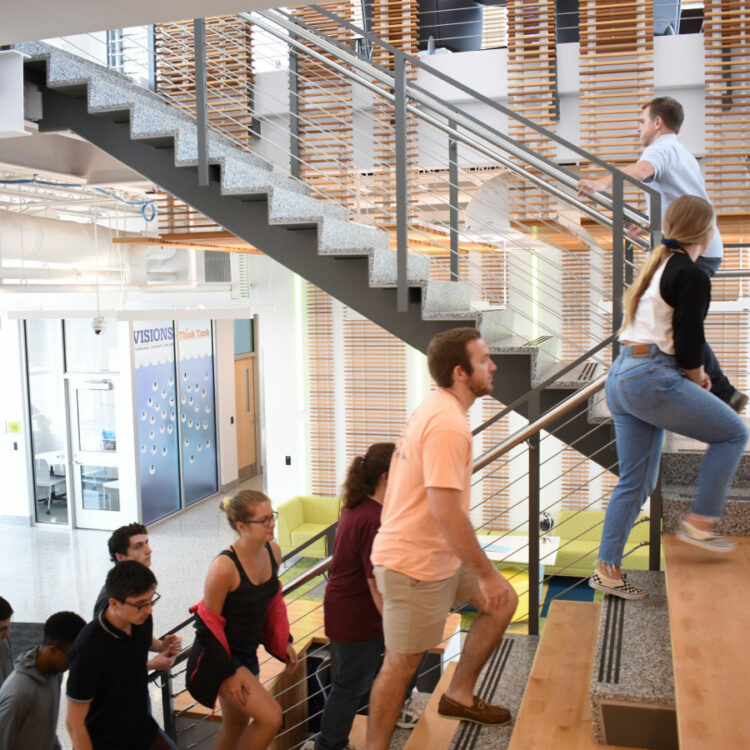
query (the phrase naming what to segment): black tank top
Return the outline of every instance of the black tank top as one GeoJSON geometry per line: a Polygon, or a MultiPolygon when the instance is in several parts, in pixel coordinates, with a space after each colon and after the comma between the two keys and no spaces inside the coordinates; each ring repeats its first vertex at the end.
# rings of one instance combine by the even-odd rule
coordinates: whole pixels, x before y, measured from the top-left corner
{"type": "Polygon", "coordinates": [[[231,653],[243,657],[254,657],[261,638],[268,604],[278,591],[277,565],[270,546],[267,542],[265,546],[268,552],[271,564],[271,575],[268,580],[258,585],[253,584],[245,573],[233,547],[219,553],[232,559],[240,575],[240,583],[237,589],[227,593],[221,615],[226,619],[225,630],[231,653]]]}

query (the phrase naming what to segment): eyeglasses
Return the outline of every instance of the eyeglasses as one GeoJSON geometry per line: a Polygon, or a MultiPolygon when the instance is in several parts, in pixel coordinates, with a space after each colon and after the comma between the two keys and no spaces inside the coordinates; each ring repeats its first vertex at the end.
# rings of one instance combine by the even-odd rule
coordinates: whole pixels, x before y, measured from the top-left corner
{"type": "Polygon", "coordinates": [[[152,599],[148,602],[140,604],[136,604],[123,600],[122,603],[135,608],[139,611],[141,611],[149,607],[152,607],[160,600],[161,596],[159,593],[155,593],[152,599]]]}
{"type": "Polygon", "coordinates": [[[276,520],[278,516],[278,512],[273,511],[270,515],[258,520],[247,520],[243,522],[246,524],[262,524],[263,526],[270,527],[276,520]]]}

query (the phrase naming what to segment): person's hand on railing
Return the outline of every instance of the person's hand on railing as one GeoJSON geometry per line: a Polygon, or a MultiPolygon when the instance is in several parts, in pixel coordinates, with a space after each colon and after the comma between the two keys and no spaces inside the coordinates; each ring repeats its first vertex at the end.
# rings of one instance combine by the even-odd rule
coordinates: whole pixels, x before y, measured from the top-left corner
{"type": "Polygon", "coordinates": [[[595,180],[587,179],[581,179],[577,184],[577,196],[582,197],[589,196],[596,192],[599,192],[609,187],[609,181],[604,178],[595,180]]]}
{"type": "Polygon", "coordinates": [[[292,674],[296,671],[298,664],[298,655],[292,643],[288,643],[286,650],[287,660],[285,669],[288,674],[292,674]]]}
{"type": "Polygon", "coordinates": [[[219,693],[234,703],[244,706],[247,698],[251,692],[251,685],[245,673],[245,670],[237,670],[234,674],[223,682],[219,693]]]}
{"type": "Polygon", "coordinates": [[[175,660],[177,653],[172,654],[162,651],[147,661],[147,667],[149,670],[153,670],[161,672],[165,672],[170,670],[175,660]]]}
{"type": "Polygon", "coordinates": [[[182,641],[181,637],[175,634],[172,634],[162,637],[162,646],[161,653],[173,657],[180,653],[182,649],[182,641]]]}

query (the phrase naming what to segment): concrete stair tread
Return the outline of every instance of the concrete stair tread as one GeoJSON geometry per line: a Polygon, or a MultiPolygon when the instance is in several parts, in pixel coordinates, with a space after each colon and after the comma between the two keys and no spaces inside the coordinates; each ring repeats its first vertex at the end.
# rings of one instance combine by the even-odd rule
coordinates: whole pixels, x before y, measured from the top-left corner
{"type": "MultiPolygon", "coordinates": [[[[602,368],[600,364],[592,361],[588,361],[580,364],[553,381],[549,387],[554,388],[566,388],[575,389],[588,384],[601,374],[602,368]]],[[[539,368],[534,381],[541,383],[553,376],[573,360],[568,361],[556,361],[548,363],[539,368]]]]}
{"type": "Polygon", "coordinates": [[[712,554],[680,541],[671,534],[663,537],[666,563],[666,579],[673,654],[678,726],[681,750],[715,750],[719,748],[750,748],[750,713],[747,709],[747,677],[750,672],[750,654],[746,647],[750,597],[750,537],[736,537],[738,547],[729,554],[712,554]]]}
{"type": "Polygon", "coordinates": [[[551,605],[509,745],[509,750],[621,750],[613,746],[602,746],[594,743],[588,690],[593,663],[600,607],[598,603],[554,601],[551,605]]]}
{"type": "Polygon", "coordinates": [[[671,646],[664,574],[658,571],[626,571],[630,582],[648,592],[647,599],[630,601],[611,596],[604,596],[599,623],[595,657],[590,686],[594,735],[598,742],[645,748],[650,738],[660,737],[657,747],[676,747],[675,709],[671,646]]]}

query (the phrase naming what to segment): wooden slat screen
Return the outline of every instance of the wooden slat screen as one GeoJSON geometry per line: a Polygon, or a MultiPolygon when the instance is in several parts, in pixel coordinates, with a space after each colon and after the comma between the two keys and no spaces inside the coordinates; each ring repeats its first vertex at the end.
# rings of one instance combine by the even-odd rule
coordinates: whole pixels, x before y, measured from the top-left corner
{"type": "MultiPolygon", "coordinates": [[[[510,467],[508,455],[483,470],[481,482],[481,496],[483,502],[481,520],[484,529],[492,533],[507,531],[510,528],[508,510],[511,504],[510,467]]],[[[509,435],[509,420],[505,418],[497,422],[482,432],[481,442],[482,452],[492,449],[509,435]]],[[[481,418],[485,422],[504,408],[502,404],[490,397],[483,397],[481,401],[481,418]]]]}
{"type": "MultiPolygon", "coordinates": [[[[558,117],[556,58],[555,0],[510,0],[508,7],[508,106],[522,116],[550,130],[554,130],[558,117]]],[[[514,216],[521,220],[532,219],[536,220],[552,212],[553,203],[549,195],[537,188],[515,179],[512,184],[511,193],[514,216]]],[[[555,143],[523,125],[514,119],[509,119],[509,133],[513,138],[542,155],[552,159],[555,155],[555,143]]],[[[538,171],[530,170],[538,176],[538,171]]]]}
{"type": "MultiPolygon", "coordinates": [[[[395,230],[396,203],[395,198],[395,167],[396,161],[393,105],[376,96],[373,107],[373,175],[376,209],[375,222],[379,227],[395,230]]],[[[418,0],[372,0],[372,30],[373,34],[408,54],[416,56],[419,48],[418,15],[418,0]]],[[[413,116],[407,116],[407,156],[408,172],[407,179],[409,186],[415,184],[418,175],[417,160],[417,123],[413,116]]],[[[393,71],[393,54],[375,44],[373,51],[373,62],[393,71]]],[[[416,71],[407,64],[407,77],[411,80],[416,79],[416,71]]]]}
{"type": "MultiPolygon", "coordinates": [[[[331,68],[307,55],[300,55],[298,61],[299,144],[301,176],[307,183],[341,205],[352,205],[353,153],[353,115],[351,83],[331,68]]],[[[348,42],[351,34],[348,30],[323,16],[311,7],[292,8],[292,13],[311,26],[339,42],[348,42]]],[[[349,21],[353,18],[351,2],[321,2],[321,7],[349,21]]],[[[330,55],[318,50],[327,57],[333,59],[330,55]]]]}
{"type": "Polygon", "coordinates": [[[334,372],[333,301],[330,296],[308,282],[306,311],[309,379],[309,408],[311,491],[319,495],[337,495],[336,477],[335,392],[334,372]]]}
{"type": "MultiPolygon", "coordinates": [[[[251,128],[253,112],[253,83],[252,26],[248,21],[232,15],[206,18],[206,51],[208,118],[210,128],[231,138],[239,145],[249,150],[253,139],[251,128]]],[[[154,33],[156,89],[175,106],[191,114],[195,115],[195,77],[193,43],[193,21],[155,24],[154,33]]],[[[165,194],[160,194],[158,220],[160,233],[216,231],[221,228],[191,207],[165,194]]]]}
{"type": "Polygon", "coordinates": [[[717,210],[722,213],[750,213],[750,161],[748,157],[750,153],[750,0],[706,0],[704,13],[705,85],[705,176],[707,189],[717,210]]]}

